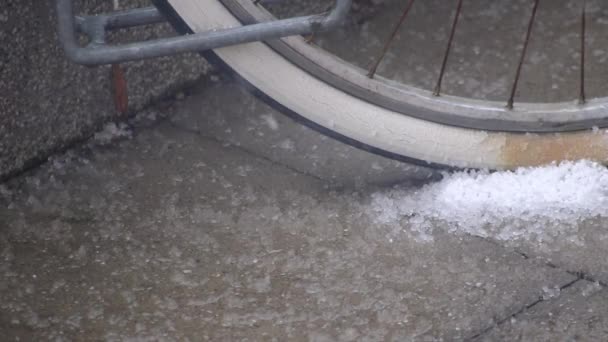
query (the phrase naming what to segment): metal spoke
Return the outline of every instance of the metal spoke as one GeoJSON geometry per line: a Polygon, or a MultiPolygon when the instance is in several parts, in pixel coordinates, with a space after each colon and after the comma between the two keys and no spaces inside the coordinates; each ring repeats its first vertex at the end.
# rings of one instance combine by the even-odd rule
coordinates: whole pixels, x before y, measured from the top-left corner
{"type": "Polygon", "coordinates": [[[527,29],[524,44],[519,61],[511,91],[510,96],[507,103],[507,108],[512,109],[513,107],[514,99],[517,87],[518,82],[520,77],[522,67],[525,57],[531,34],[532,29],[536,14],[539,3],[540,0],[534,0],[534,5],[527,29]]]}
{"type": "Polygon", "coordinates": [[[586,101],[585,90],[585,46],[586,24],[586,0],[583,0],[582,10],[581,17],[581,34],[580,39],[581,37],[580,45],[581,43],[580,50],[581,55],[580,62],[580,82],[579,99],[579,103],[583,105],[586,101]]]}
{"type": "Polygon", "coordinates": [[[443,77],[447,64],[448,58],[455,33],[456,27],[458,23],[463,2],[463,0],[458,0],[458,5],[454,17],[447,45],[443,59],[439,76],[438,80],[433,93],[436,97],[440,95],[441,86],[443,77]]]}
{"type": "Polygon", "coordinates": [[[410,0],[404,11],[401,16],[399,21],[395,26],[389,37],[385,43],[381,52],[376,60],[372,66],[369,70],[367,75],[369,78],[373,78],[375,74],[377,69],[389,48],[393,40],[395,39],[396,35],[412,7],[415,0],[410,0]]]}

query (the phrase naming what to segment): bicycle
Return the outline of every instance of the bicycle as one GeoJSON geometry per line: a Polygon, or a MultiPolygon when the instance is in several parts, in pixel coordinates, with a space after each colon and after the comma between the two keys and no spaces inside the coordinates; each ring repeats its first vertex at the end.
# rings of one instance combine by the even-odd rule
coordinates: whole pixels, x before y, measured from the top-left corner
{"type": "Polygon", "coordinates": [[[508,98],[503,101],[468,98],[445,94],[442,88],[467,0],[455,0],[446,5],[450,20],[443,43],[440,66],[434,87],[426,90],[385,77],[377,72],[395,39],[420,1],[410,0],[399,2],[400,13],[391,13],[393,20],[385,25],[389,30],[368,68],[356,65],[310,41],[308,35],[337,29],[351,13],[351,0],[337,0],[329,13],[280,20],[260,0],[154,0],[155,8],[87,18],[72,16],[70,0],[57,0],[60,27],[59,32],[68,55],[78,62],[86,64],[111,63],[189,51],[206,51],[205,57],[228,68],[244,80],[249,89],[281,111],[312,128],[351,145],[398,160],[436,167],[505,169],[571,160],[590,159],[604,163],[608,161],[608,132],[599,128],[608,126],[608,100],[604,97],[588,99],[585,74],[588,28],[586,3],[581,1],[578,15],[573,19],[577,24],[577,96],[571,100],[556,102],[519,102],[517,92],[538,13],[541,0],[525,0],[522,10],[526,15],[526,25],[517,34],[523,37],[517,50],[516,67],[508,90],[508,98]],[[167,19],[182,36],[154,44],[138,43],[107,50],[98,48],[104,41],[104,32],[108,29],[158,22],[167,19]],[[74,26],[88,34],[96,45],[94,49],[78,48],[73,31],[74,26]]]}

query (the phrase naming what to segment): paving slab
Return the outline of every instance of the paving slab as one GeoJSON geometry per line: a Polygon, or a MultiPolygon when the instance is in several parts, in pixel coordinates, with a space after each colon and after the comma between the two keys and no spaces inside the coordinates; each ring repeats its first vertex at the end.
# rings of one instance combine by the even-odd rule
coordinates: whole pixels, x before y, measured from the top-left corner
{"type": "Polygon", "coordinates": [[[537,300],[549,289],[561,288],[577,280],[575,276],[479,238],[437,232],[432,242],[423,242],[405,234],[393,235],[391,231],[373,223],[364,210],[368,196],[352,189],[336,188],[330,183],[253,154],[238,146],[176,128],[172,123],[165,122],[148,129],[136,130],[132,138],[113,145],[80,149],[49,162],[43,168],[3,185],[0,227],[0,313],[0,336],[2,340],[186,340],[397,340],[460,340],[480,333],[537,300]]]}
{"type": "Polygon", "coordinates": [[[505,341],[509,340],[526,341],[605,341],[608,337],[608,291],[602,286],[597,283],[586,281],[580,281],[559,293],[555,292],[555,298],[550,301],[539,302],[538,304],[507,320],[502,324],[479,337],[478,340],[485,341],[505,341]]]}
{"type": "Polygon", "coordinates": [[[588,278],[607,283],[608,279],[608,266],[605,261],[608,254],[608,220],[604,218],[590,217],[581,219],[577,224],[558,227],[552,224],[547,224],[547,230],[555,232],[553,238],[540,240],[532,239],[520,239],[500,243],[506,246],[513,248],[531,257],[542,259],[559,267],[572,272],[584,274],[588,278]]]}
{"type": "MultiPolygon", "coordinates": [[[[426,168],[398,162],[362,151],[325,137],[289,119],[241,89],[237,82],[225,75],[218,75],[194,91],[193,95],[169,108],[171,124],[193,133],[229,142],[268,159],[286,164],[295,169],[349,188],[357,188],[364,193],[372,193],[373,186],[381,193],[393,185],[412,187],[412,192],[419,190],[419,185],[442,178],[439,174],[426,168]]],[[[535,238],[527,235],[507,241],[489,236],[494,242],[576,273],[581,273],[608,283],[608,266],[603,256],[608,255],[608,223],[606,219],[594,217],[582,217],[575,224],[565,224],[539,220],[535,222],[517,222],[512,218],[494,221],[492,229],[499,230],[508,225],[535,226],[547,233],[535,238]]],[[[452,231],[451,223],[433,222],[435,230],[452,231]]],[[[420,225],[421,221],[411,225],[420,225]]]]}
{"type": "Polygon", "coordinates": [[[212,75],[209,81],[193,91],[193,95],[172,107],[169,116],[172,123],[180,128],[233,143],[257,154],[335,183],[351,187],[363,187],[371,185],[386,186],[398,183],[419,183],[439,178],[439,173],[428,168],[405,163],[374,155],[337,141],[295,122],[244,90],[238,81],[226,74],[212,75]]]}

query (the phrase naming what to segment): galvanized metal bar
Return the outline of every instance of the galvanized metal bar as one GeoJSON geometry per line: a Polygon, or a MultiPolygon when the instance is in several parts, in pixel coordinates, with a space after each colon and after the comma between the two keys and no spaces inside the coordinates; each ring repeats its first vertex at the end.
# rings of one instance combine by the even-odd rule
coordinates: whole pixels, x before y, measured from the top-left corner
{"type": "Polygon", "coordinates": [[[127,27],[134,23],[139,24],[154,23],[158,18],[156,13],[148,9],[138,14],[127,11],[116,15],[96,16],[96,18],[78,19],[78,24],[74,16],[72,0],[56,0],[56,4],[58,19],[58,36],[67,56],[73,61],[80,64],[89,65],[107,64],[146,59],[195,51],[202,51],[232,45],[256,41],[260,41],[295,35],[304,35],[316,32],[329,30],[338,26],[346,16],[350,8],[351,0],[336,0],[336,7],[327,15],[316,15],[278,20],[269,22],[169,38],[112,46],[104,44],[104,34],[100,33],[100,29],[127,27]],[[91,36],[93,44],[83,47],[78,44],[75,32],[76,27],[80,29],[91,36]]]}
{"type": "Polygon", "coordinates": [[[88,35],[91,40],[91,44],[96,45],[97,47],[105,45],[106,31],[111,30],[160,23],[166,21],[163,15],[154,7],[145,7],[147,8],[134,9],[114,12],[109,14],[94,15],[86,16],[75,16],[75,22],[77,31],[88,35]]]}
{"type": "Polygon", "coordinates": [[[76,16],[75,18],[78,31],[86,33],[91,29],[90,26],[95,26],[102,25],[107,30],[109,30],[160,23],[166,21],[163,15],[154,7],[144,7],[146,8],[133,9],[114,12],[108,14],[81,16],[76,16]]]}
{"type": "Polygon", "coordinates": [[[145,7],[145,8],[126,10],[113,13],[106,15],[107,19],[106,28],[111,29],[127,28],[128,27],[145,25],[154,24],[166,21],[166,20],[156,7],[145,7]]]}

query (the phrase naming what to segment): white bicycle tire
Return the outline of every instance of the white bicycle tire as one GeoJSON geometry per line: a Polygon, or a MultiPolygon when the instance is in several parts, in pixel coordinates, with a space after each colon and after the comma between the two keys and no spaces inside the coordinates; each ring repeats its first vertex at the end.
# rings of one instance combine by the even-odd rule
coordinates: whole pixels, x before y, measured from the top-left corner
{"type": "MultiPolygon", "coordinates": [[[[467,168],[510,169],[522,166],[531,166],[566,160],[591,159],[605,164],[608,160],[608,131],[599,129],[554,133],[516,133],[462,128],[424,120],[392,111],[348,94],[316,78],[292,63],[261,41],[213,50],[214,54],[251,85],[284,108],[325,129],[354,142],[358,146],[382,152],[386,155],[421,161],[431,164],[467,168]]],[[[201,32],[221,28],[240,26],[240,22],[218,0],[166,0],[177,14],[193,32],[201,32]]],[[[287,39],[300,39],[298,36],[287,39]]]]}

